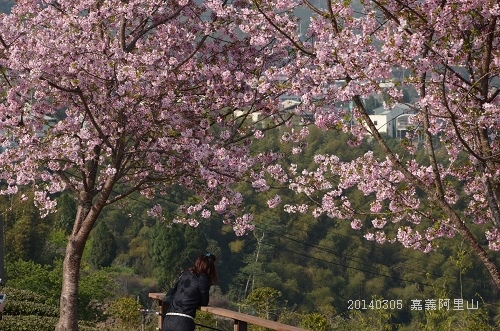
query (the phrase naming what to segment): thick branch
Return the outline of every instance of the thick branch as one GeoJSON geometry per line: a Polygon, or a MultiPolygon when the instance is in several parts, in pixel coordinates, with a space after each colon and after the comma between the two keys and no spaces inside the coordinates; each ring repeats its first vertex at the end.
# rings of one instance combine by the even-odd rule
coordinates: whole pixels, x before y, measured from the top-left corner
{"type": "Polygon", "coordinates": [[[113,147],[110,142],[107,136],[104,134],[92,113],[87,103],[82,91],[78,87],[77,92],[77,94],[82,102],[83,105],[85,110],[86,116],[87,114],[89,118],[97,132],[98,132],[99,136],[109,148],[113,149],[113,147]]]}
{"type": "Polygon", "coordinates": [[[6,49],[10,48],[9,47],[5,42],[2,36],[0,34],[0,44],[6,49]]]}
{"type": "Polygon", "coordinates": [[[330,19],[334,27],[335,32],[338,33],[339,33],[339,28],[336,20],[335,17],[334,12],[333,14],[332,4],[331,0],[327,0],[327,4],[330,16],[330,19]]]}
{"type": "MultiPolygon", "coordinates": [[[[385,153],[397,170],[404,174],[406,178],[416,186],[421,188],[426,189],[425,185],[419,178],[415,176],[402,164],[400,159],[395,155],[377,129],[374,124],[371,120],[359,95],[355,95],[353,99],[355,105],[360,111],[363,120],[366,124],[371,132],[372,135],[379,145],[383,149],[385,153]]],[[[348,82],[352,79],[348,76],[346,80],[348,84],[348,82]]]]}
{"type": "Polygon", "coordinates": [[[126,20],[123,16],[120,21],[120,26],[118,34],[119,38],[119,42],[121,46],[122,50],[126,51],[126,38],[125,34],[126,26],[126,20]]]}
{"type": "Polygon", "coordinates": [[[173,69],[174,73],[175,72],[178,70],[195,55],[196,55],[205,42],[208,37],[208,35],[204,35],[206,36],[203,36],[191,54],[190,54],[173,69]]]}

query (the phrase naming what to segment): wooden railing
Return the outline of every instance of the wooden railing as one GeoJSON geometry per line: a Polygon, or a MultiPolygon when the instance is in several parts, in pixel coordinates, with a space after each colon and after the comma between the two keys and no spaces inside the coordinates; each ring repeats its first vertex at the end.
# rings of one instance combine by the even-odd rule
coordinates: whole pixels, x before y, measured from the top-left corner
{"type": "MultiPolygon", "coordinates": [[[[202,306],[199,310],[235,320],[234,321],[234,331],[247,331],[249,324],[260,326],[273,330],[282,331],[307,331],[304,329],[276,322],[250,315],[222,308],[207,306],[202,306]]],[[[158,326],[158,330],[161,330],[165,313],[166,313],[166,306],[163,304],[162,299],[165,293],[149,293],[149,297],[157,301],[159,307],[158,326]]]]}

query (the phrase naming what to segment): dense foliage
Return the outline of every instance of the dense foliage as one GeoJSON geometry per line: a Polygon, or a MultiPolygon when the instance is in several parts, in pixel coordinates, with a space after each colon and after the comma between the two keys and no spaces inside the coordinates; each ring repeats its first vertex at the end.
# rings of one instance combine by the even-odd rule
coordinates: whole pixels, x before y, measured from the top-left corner
{"type": "Polygon", "coordinates": [[[108,228],[105,222],[100,222],[95,229],[95,235],[91,243],[89,255],[90,261],[91,264],[96,267],[106,267],[110,266],[116,255],[116,243],[114,237],[112,233],[108,228]]]}
{"type": "MultiPolygon", "coordinates": [[[[12,331],[26,331],[35,329],[42,331],[50,331],[54,329],[57,322],[58,310],[57,305],[50,303],[50,298],[44,295],[42,291],[37,291],[21,290],[10,287],[2,289],[1,293],[6,293],[8,297],[8,304],[5,309],[3,317],[0,321],[1,330],[12,331]]],[[[90,331],[93,329],[87,323],[82,322],[80,326],[80,330],[90,331]]]]}

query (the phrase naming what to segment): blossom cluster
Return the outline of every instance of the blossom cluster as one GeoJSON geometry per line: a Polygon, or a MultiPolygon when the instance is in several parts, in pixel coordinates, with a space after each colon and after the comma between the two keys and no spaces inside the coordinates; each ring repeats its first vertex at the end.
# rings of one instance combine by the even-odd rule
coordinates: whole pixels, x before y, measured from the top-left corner
{"type": "MultiPolygon", "coordinates": [[[[298,24],[291,11],[275,12],[270,1],[259,2],[259,12],[266,16],[269,24],[264,26],[262,35],[274,27],[284,28],[276,36],[275,46],[283,45],[297,50],[291,60],[296,65],[276,67],[275,72],[286,78],[290,94],[301,95],[301,103],[294,111],[313,113],[315,126],[323,130],[335,130],[349,135],[348,148],[359,146],[369,138],[380,146],[386,157],[381,157],[370,151],[350,161],[342,161],[335,155],[321,154],[314,157],[315,167],[302,170],[293,165],[288,168],[288,188],[298,195],[306,195],[312,205],[307,209],[316,217],[323,215],[350,221],[352,229],[375,228],[364,233],[367,239],[393,243],[394,238],[404,246],[428,252],[437,247],[435,241],[469,231],[474,224],[492,224],[486,235],[491,250],[499,250],[496,234],[500,226],[498,191],[500,184],[499,152],[500,106],[498,87],[492,83],[498,76],[500,65],[500,53],[492,51],[500,42],[500,35],[496,31],[499,7],[494,1],[447,1],[444,5],[429,0],[400,7],[400,2],[390,0],[378,5],[384,10],[363,2],[359,15],[354,15],[351,5],[342,2],[328,3],[327,8],[318,5],[308,27],[300,39],[289,27],[298,24]],[[417,93],[407,105],[412,109],[405,136],[401,136],[399,148],[391,147],[379,132],[362,99],[384,94],[384,107],[389,111],[409,90],[417,93]],[[361,192],[365,198],[362,204],[350,200],[348,193],[354,190],[361,192]],[[388,240],[387,224],[398,224],[388,240]],[[307,43],[312,35],[315,43],[307,43]]],[[[296,129],[282,135],[282,142],[300,144],[293,137],[296,129]]],[[[254,33],[263,23],[255,16],[255,28],[247,30],[254,33]]],[[[286,212],[295,212],[294,204],[285,204],[286,212]]],[[[476,243],[484,239],[465,236],[476,243]]],[[[293,152],[301,153],[305,149],[297,148],[293,152]]]]}

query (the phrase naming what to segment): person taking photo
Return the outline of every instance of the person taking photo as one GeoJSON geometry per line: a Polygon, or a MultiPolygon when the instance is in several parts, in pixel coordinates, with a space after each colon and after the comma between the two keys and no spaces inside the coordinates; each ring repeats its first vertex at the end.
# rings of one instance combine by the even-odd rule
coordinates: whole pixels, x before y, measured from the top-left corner
{"type": "Polygon", "coordinates": [[[212,254],[208,253],[199,256],[192,267],[183,272],[178,280],[169,302],[162,328],[162,331],[195,331],[195,325],[194,320],[198,307],[208,305],[209,301],[209,293],[210,287],[216,283],[218,279],[217,273],[215,266],[216,256],[212,254]]]}

